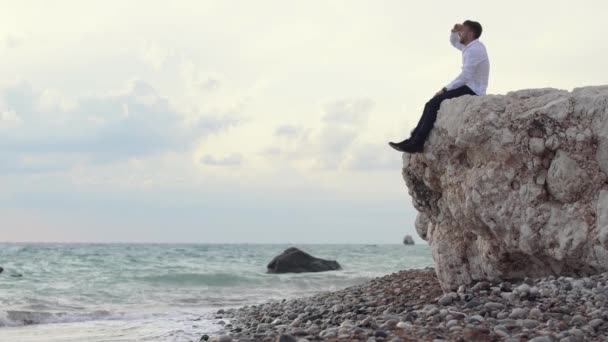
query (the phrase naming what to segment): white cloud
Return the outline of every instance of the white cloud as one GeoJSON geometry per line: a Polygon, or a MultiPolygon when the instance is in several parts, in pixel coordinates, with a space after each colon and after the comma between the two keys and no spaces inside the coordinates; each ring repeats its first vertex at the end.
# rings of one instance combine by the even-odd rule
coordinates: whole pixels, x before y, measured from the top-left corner
{"type": "Polygon", "coordinates": [[[9,126],[14,126],[22,122],[21,118],[17,115],[15,111],[10,109],[6,109],[1,112],[0,113],[0,126],[8,127],[9,126]]]}
{"type": "Polygon", "coordinates": [[[144,47],[142,52],[141,57],[144,63],[145,63],[154,69],[157,70],[161,69],[167,60],[168,54],[166,50],[162,48],[159,44],[155,43],[148,42],[144,47]]]}
{"type": "Polygon", "coordinates": [[[243,158],[241,154],[236,153],[223,157],[215,157],[211,155],[205,155],[201,160],[202,163],[207,165],[224,166],[238,166],[242,164],[243,158]]]}
{"type": "MultiPolygon", "coordinates": [[[[2,125],[0,129],[0,143],[5,147],[1,153],[29,155],[39,159],[47,155],[76,154],[94,163],[122,160],[170,151],[189,151],[203,138],[239,124],[240,118],[235,115],[204,115],[187,121],[185,115],[176,111],[167,98],[161,95],[149,84],[140,80],[135,80],[128,83],[126,90],[106,95],[82,97],[69,102],[52,91],[38,91],[24,81],[0,91],[2,107],[0,109],[2,125]],[[14,123],[20,123],[16,128],[14,123]]],[[[65,163],[66,168],[71,167],[70,163],[65,163]]],[[[31,164],[21,163],[25,167],[31,164]]]]}
{"type": "Polygon", "coordinates": [[[334,101],[323,104],[321,108],[323,113],[316,129],[290,124],[279,125],[275,130],[274,134],[277,139],[272,145],[264,150],[263,154],[272,160],[279,158],[297,163],[303,163],[314,169],[335,170],[333,169],[348,168],[351,164],[345,162],[353,158],[352,154],[357,154],[357,148],[362,142],[358,141],[359,137],[368,129],[367,124],[369,116],[374,106],[374,102],[368,98],[353,98],[334,101]]]}
{"type": "Polygon", "coordinates": [[[10,48],[15,48],[21,46],[23,43],[23,38],[10,34],[8,34],[4,36],[3,42],[5,47],[10,48]]]}

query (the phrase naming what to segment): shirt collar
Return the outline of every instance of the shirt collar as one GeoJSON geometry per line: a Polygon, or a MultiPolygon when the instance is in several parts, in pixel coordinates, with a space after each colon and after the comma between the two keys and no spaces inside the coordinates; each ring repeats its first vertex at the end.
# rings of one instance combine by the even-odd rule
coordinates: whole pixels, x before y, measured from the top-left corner
{"type": "Polygon", "coordinates": [[[475,39],[470,42],[470,43],[465,46],[465,50],[466,49],[473,45],[474,44],[479,42],[478,38],[475,39]]]}

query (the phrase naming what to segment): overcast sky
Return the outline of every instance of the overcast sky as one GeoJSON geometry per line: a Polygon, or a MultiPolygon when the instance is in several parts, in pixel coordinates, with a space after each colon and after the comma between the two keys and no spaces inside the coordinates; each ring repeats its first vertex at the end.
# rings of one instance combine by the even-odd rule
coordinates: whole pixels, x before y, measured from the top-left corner
{"type": "Polygon", "coordinates": [[[192,242],[399,243],[406,233],[416,236],[413,224],[416,213],[401,176],[401,154],[387,147],[387,140],[400,141],[415,125],[425,102],[459,73],[461,55],[447,40],[453,24],[468,19],[480,21],[491,62],[489,93],[498,94],[521,88],[555,87],[564,89],[608,83],[607,1],[512,1],[506,2],[309,0],[303,1],[32,1],[2,0],[0,17],[0,241],[192,242]]]}

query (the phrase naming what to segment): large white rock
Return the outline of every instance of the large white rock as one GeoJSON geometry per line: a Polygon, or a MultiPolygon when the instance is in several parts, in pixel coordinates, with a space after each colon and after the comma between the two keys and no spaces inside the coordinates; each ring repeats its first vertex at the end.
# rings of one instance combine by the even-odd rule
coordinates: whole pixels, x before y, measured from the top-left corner
{"type": "Polygon", "coordinates": [[[505,95],[465,96],[443,102],[434,128],[421,154],[404,154],[403,176],[419,214],[415,224],[418,234],[430,243],[438,277],[444,290],[455,289],[460,285],[483,279],[490,280],[565,274],[583,275],[608,270],[608,124],[608,86],[576,88],[571,92],[549,88],[513,91],[505,95]]]}

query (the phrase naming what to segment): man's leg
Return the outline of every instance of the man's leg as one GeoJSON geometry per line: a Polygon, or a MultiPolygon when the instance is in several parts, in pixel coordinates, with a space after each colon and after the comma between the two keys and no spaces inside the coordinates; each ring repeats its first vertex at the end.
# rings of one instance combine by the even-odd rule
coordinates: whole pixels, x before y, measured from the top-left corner
{"type": "Polygon", "coordinates": [[[434,125],[438,111],[442,102],[447,99],[459,97],[465,95],[476,95],[471,89],[466,86],[463,86],[443,93],[434,97],[426,103],[422,116],[412,135],[411,144],[417,147],[422,147],[434,125]]]}
{"type": "Polygon", "coordinates": [[[410,138],[398,143],[389,142],[390,146],[399,151],[406,152],[417,151],[421,151],[424,143],[430,132],[433,127],[441,102],[446,99],[458,97],[464,95],[476,95],[468,86],[463,86],[458,88],[447,91],[442,94],[435,96],[426,103],[423,113],[417,125],[412,132],[410,138]]]}

